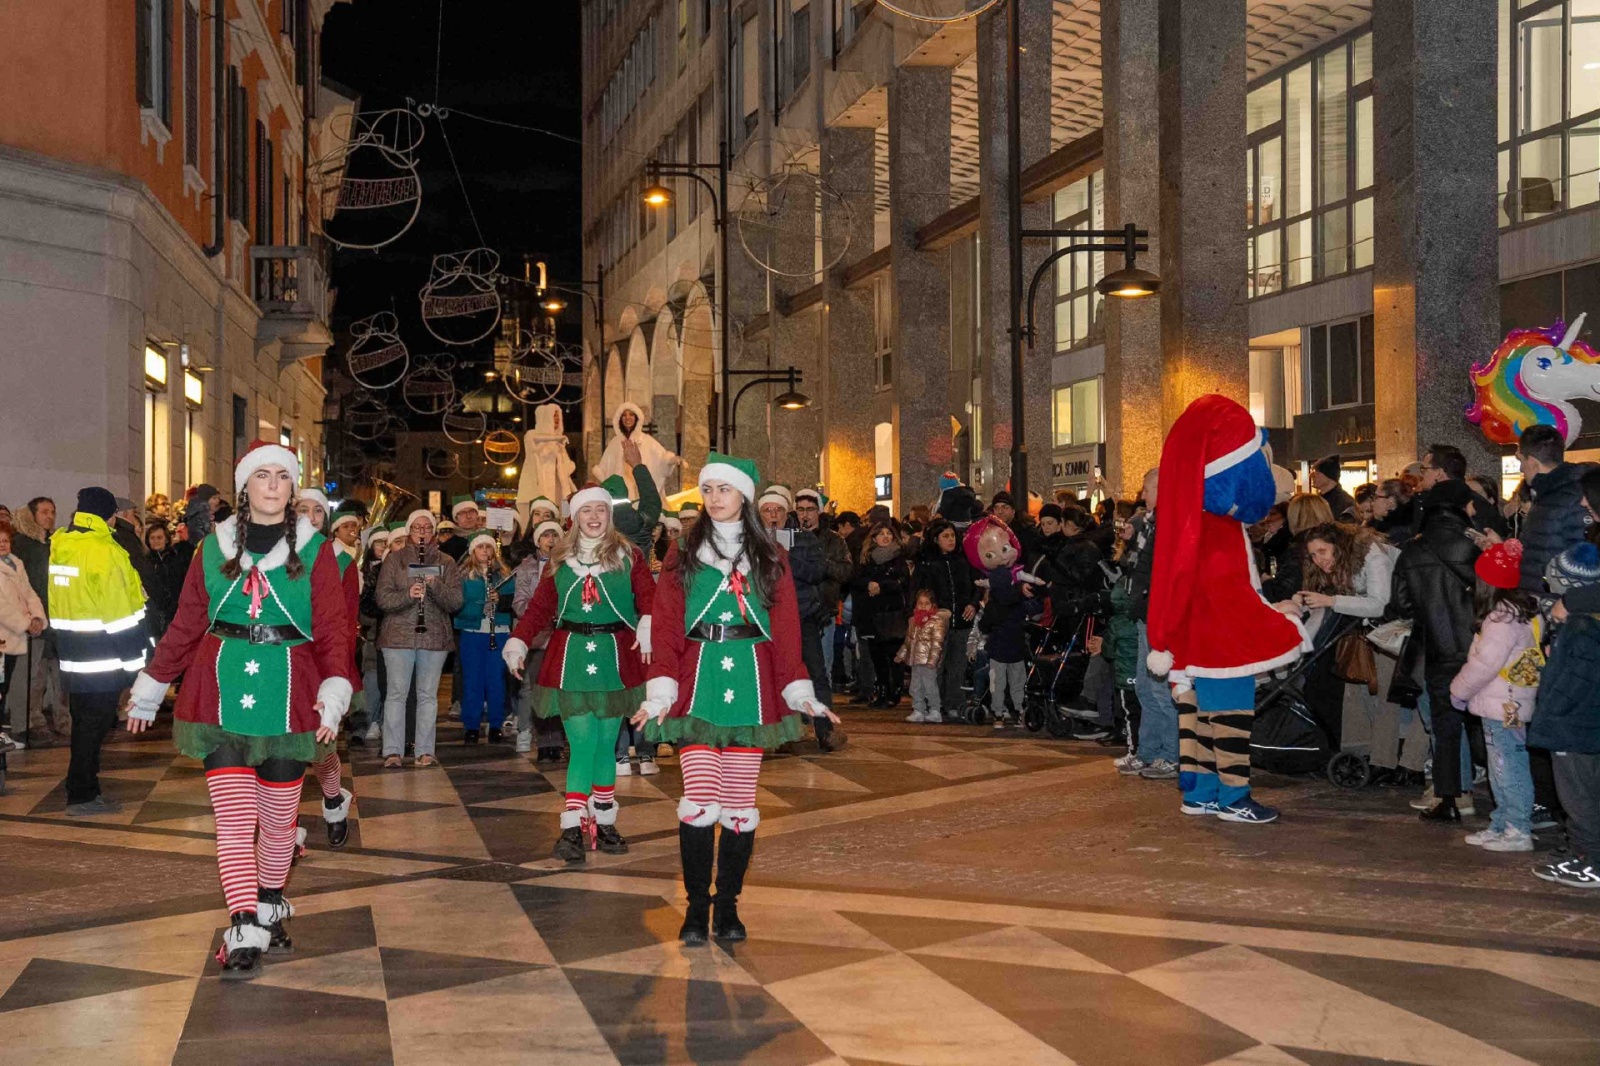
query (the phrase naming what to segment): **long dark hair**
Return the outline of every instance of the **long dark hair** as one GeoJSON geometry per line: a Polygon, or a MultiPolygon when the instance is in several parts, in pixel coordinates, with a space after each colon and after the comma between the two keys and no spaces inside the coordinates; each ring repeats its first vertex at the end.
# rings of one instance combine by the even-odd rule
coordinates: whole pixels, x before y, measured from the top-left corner
{"type": "MultiPolygon", "coordinates": [[[[250,506],[247,492],[240,492],[235,513],[235,549],[231,558],[225,560],[221,567],[222,575],[231,580],[237,579],[242,571],[241,559],[244,552],[250,520],[250,506]]],[[[304,565],[296,550],[297,528],[299,516],[294,509],[291,503],[285,510],[282,535],[288,547],[288,557],[285,567],[286,575],[293,580],[298,579],[304,574],[304,565]]]]}
{"type": "Polygon", "coordinates": [[[860,565],[867,565],[871,560],[871,554],[875,546],[875,539],[879,532],[883,530],[889,531],[895,540],[895,545],[903,556],[907,539],[894,519],[890,518],[872,524],[865,539],[862,543],[858,561],[860,565]]]}
{"type": "MultiPolygon", "coordinates": [[[[741,504],[739,521],[743,532],[742,554],[748,560],[751,582],[762,605],[770,606],[783,572],[783,566],[776,541],[760,522],[754,505],[748,500],[741,504]]],[[[720,558],[727,559],[716,545],[713,522],[708,514],[694,524],[686,535],[684,549],[678,556],[684,587],[688,587],[705,563],[699,558],[702,545],[707,545],[720,558]]]]}
{"type": "Polygon", "coordinates": [[[946,529],[956,532],[956,544],[955,553],[960,554],[962,547],[960,533],[950,521],[940,518],[932,520],[923,535],[919,560],[942,560],[943,553],[938,544],[939,538],[946,529]]]}
{"type": "Polygon", "coordinates": [[[1538,612],[1537,603],[1531,593],[1519,588],[1506,589],[1490,585],[1480,578],[1475,582],[1474,597],[1474,610],[1478,628],[1492,614],[1502,609],[1511,613],[1513,622],[1528,622],[1538,612]]]}
{"type": "Polygon", "coordinates": [[[1330,522],[1312,528],[1304,533],[1303,542],[1307,545],[1315,539],[1328,544],[1334,549],[1335,563],[1332,572],[1325,572],[1316,564],[1308,550],[1303,561],[1303,588],[1328,595],[1351,595],[1355,589],[1355,578],[1362,570],[1371,547],[1382,539],[1380,535],[1368,528],[1337,522],[1330,522]]]}

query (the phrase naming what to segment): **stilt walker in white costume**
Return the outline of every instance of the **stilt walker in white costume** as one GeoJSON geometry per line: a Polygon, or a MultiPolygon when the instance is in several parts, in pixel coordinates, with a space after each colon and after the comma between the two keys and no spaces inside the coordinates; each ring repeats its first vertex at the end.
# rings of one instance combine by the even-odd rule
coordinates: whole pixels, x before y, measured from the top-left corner
{"type": "Polygon", "coordinates": [[[518,485],[517,504],[527,530],[535,524],[529,517],[529,503],[542,497],[551,500],[567,500],[575,490],[573,475],[576,465],[569,452],[562,410],[559,404],[551,403],[534,408],[534,427],[525,433],[523,463],[518,485]]]}
{"type": "Polygon", "coordinates": [[[221,883],[232,922],[219,953],[224,979],[249,978],[259,973],[263,952],[293,949],[284,927],[294,908],[282,897],[296,848],[296,819],[306,765],[315,759],[318,743],[332,743],[353,692],[352,632],[339,568],[330,542],[292,508],[300,467],[294,452],[273,443],[255,442],[235,467],[238,510],[203,540],[188,571],[176,614],[148,667],[133,684],[129,712],[129,732],[141,732],[152,722],[171,682],[185,674],[175,713],[174,740],[179,752],[203,761],[215,816],[221,883]]]}
{"type": "Polygon", "coordinates": [[[654,653],[645,700],[633,721],[646,725],[647,740],[678,742],[684,794],[679,806],[679,842],[689,909],[679,935],[685,945],[704,945],[711,934],[722,940],[743,940],[747,936],[736,909],[760,820],[755,794],[763,754],[803,733],[802,715],[840,719],[818,701],[803,660],[795,589],[786,554],[760,523],[755,503],[756,465],[750,461],[711,454],[698,479],[706,516],[686,536],[684,551],[672,553],[660,576],[655,598],[654,653]],[[711,896],[713,862],[717,866],[715,898],[711,896]],[[722,826],[720,849],[713,844],[718,823],[722,826]]]}
{"type": "Polygon", "coordinates": [[[644,430],[645,418],[642,410],[635,403],[625,402],[615,410],[612,421],[615,435],[607,444],[600,461],[590,472],[591,479],[603,483],[607,477],[620,476],[627,486],[630,499],[639,500],[639,492],[633,473],[633,466],[624,455],[624,445],[631,442],[639,448],[640,462],[648,468],[657,489],[663,497],[672,493],[679,482],[676,473],[682,460],[644,430]]]}

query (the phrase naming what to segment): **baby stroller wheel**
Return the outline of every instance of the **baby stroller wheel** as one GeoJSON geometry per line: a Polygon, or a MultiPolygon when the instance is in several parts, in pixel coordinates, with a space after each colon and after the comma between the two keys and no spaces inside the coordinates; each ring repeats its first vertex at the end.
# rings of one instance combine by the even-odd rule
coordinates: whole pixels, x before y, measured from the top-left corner
{"type": "Polygon", "coordinates": [[[1049,736],[1056,739],[1071,739],[1074,735],[1074,722],[1070,716],[1062,712],[1059,707],[1054,707],[1046,714],[1045,727],[1049,736]]]}
{"type": "Polygon", "coordinates": [[[968,723],[974,725],[983,725],[988,723],[988,709],[985,703],[976,699],[969,701],[965,709],[965,718],[968,723]]]}
{"type": "Polygon", "coordinates": [[[1371,773],[1370,764],[1366,757],[1353,752],[1342,751],[1333,755],[1327,766],[1327,776],[1332,783],[1341,788],[1350,789],[1362,788],[1368,783],[1371,773]]]}
{"type": "Polygon", "coordinates": [[[1023,719],[1025,727],[1029,732],[1038,733],[1044,726],[1049,713],[1041,700],[1037,698],[1025,700],[1023,719]]]}

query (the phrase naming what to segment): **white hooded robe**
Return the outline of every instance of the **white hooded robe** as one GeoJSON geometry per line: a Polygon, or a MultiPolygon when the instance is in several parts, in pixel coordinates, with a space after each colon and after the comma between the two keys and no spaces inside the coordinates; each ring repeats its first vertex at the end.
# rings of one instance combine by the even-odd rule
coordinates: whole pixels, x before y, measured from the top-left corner
{"type": "Polygon", "coordinates": [[[528,503],[543,495],[560,504],[567,500],[576,489],[572,478],[576,465],[569,453],[561,406],[551,403],[535,408],[534,427],[525,434],[525,451],[518,488],[517,505],[526,525],[528,503]]]}
{"type": "Polygon", "coordinates": [[[591,478],[598,483],[613,475],[621,476],[626,483],[630,498],[636,501],[639,497],[632,471],[623,460],[622,450],[625,439],[620,424],[622,414],[630,410],[638,420],[631,438],[639,447],[642,463],[649,469],[659,494],[664,498],[677,490],[678,483],[675,476],[681,460],[643,430],[646,419],[641,409],[634,403],[626,402],[617,407],[612,419],[615,435],[607,445],[600,461],[591,471],[591,478]]]}

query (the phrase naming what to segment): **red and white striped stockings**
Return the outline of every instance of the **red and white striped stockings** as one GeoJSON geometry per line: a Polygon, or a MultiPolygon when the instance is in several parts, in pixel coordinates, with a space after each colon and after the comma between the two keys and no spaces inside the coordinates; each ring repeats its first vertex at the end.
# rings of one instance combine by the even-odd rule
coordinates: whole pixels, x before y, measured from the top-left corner
{"type": "Polygon", "coordinates": [[[287,782],[271,782],[259,779],[252,767],[223,767],[206,772],[206,780],[215,816],[219,870],[228,913],[256,912],[258,888],[282,889],[286,883],[296,846],[296,825],[303,778],[287,782]]]}
{"type": "Polygon", "coordinates": [[[321,760],[313,764],[312,768],[318,780],[320,791],[324,798],[338,800],[341,796],[341,786],[342,766],[337,750],[330,752],[321,760]]]}
{"type": "Polygon", "coordinates": [[[702,745],[689,745],[680,749],[679,760],[684,786],[683,800],[679,809],[680,820],[691,825],[706,825],[720,818],[725,827],[741,832],[753,829],[758,819],[756,811],[756,792],[763,750],[756,748],[713,748],[702,745]]]}

